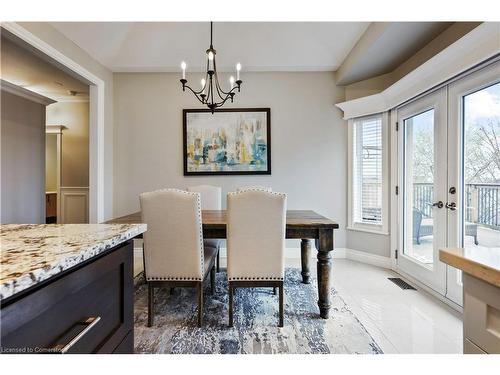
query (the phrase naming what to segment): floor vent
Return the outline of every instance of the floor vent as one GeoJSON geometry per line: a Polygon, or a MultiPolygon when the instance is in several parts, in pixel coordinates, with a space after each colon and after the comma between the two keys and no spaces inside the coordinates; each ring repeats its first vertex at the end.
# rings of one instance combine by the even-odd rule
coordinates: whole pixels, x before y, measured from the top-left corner
{"type": "Polygon", "coordinates": [[[416,290],[415,288],[400,278],[387,278],[402,289],[407,290],[416,290]]]}

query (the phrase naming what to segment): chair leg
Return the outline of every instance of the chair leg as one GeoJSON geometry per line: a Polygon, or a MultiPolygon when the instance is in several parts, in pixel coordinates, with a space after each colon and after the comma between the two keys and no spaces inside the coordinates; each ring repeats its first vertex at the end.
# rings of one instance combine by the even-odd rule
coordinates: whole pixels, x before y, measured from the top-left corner
{"type": "Polygon", "coordinates": [[[148,282],[148,324],[147,322],[148,327],[151,327],[153,323],[154,315],[153,317],[154,311],[154,289],[152,285],[152,282],[148,282]]]}
{"type": "Polygon", "coordinates": [[[214,265],[211,270],[210,273],[210,279],[211,291],[211,295],[214,295],[215,291],[215,286],[216,270],[216,266],[214,265]]]}
{"type": "Polygon", "coordinates": [[[283,327],[284,325],[284,288],[282,284],[279,288],[279,327],[283,327]]]}
{"type": "Polygon", "coordinates": [[[273,287],[273,294],[276,295],[277,295],[277,287],[273,287]]]}
{"type": "Polygon", "coordinates": [[[216,260],[216,271],[219,272],[220,270],[220,250],[219,248],[217,253],[216,260]]]}
{"type": "Polygon", "coordinates": [[[198,327],[202,327],[203,321],[203,282],[199,282],[197,287],[198,291],[198,327]]]}
{"type": "Polygon", "coordinates": [[[233,327],[233,299],[234,289],[230,282],[229,285],[229,299],[228,297],[229,303],[229,327],[233,327]]]}

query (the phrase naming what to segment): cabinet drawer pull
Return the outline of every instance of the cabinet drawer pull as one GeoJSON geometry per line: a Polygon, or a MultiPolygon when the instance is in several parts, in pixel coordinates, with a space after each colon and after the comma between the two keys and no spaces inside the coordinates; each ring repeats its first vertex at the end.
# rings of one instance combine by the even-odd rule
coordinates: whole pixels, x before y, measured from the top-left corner
{"type": "Polygon", "coordinates": [[[59,353],[64,354],[72,347],[83,337],[100,321],[101,317],[97,316],[98,317],[90,317],[78,323],[79,324],[87,325],[86,327],[69,341],[67,344],[59,344],[55,345],[52,349],[59,353]]]}

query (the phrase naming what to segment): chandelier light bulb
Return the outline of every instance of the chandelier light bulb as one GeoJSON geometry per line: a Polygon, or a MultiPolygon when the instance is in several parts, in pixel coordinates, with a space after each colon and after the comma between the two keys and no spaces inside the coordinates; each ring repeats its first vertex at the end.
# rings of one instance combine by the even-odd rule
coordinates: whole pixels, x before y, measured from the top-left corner
{"type": "Polygon", "coordinates": [[[201,84],[203,91],[203,93],[205,93],[205,89],[206,81],[203,77],[201,80],[201,84]]]}
{"type": "Polygon", "coordinates": [[[214,58],[214,55],[212,51],[209,51],[208,54],[208,58],[211,62],[214,58]]]}
{"type": "Polygon", "coordinates": [[[241,64],[239,63],[236,64],[237,76],[237,80],[240,80],[240,76],[241,64]]]}
{"type": "Polygon", "coordinates": [[[235,81],[234,76],[230,76],[229,82],[230,81],[231,88],[235,87],[234,86],[235,81]]]}
{"type": "Polygon", "coordinates": [[[185,78],[186,67],[187,67],[185,62],[183,60],[181,63],[182,75],[182,79],[186,79],[185,78]]]}

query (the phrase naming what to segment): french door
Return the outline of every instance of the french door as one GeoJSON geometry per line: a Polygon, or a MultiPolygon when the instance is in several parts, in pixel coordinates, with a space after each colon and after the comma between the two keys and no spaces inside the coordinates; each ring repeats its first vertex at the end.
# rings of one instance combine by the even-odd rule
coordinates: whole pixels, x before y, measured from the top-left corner
{"type": "MultiPolygon", "coordinates": [[[[448,246],[461,248],[486,254],[493,247],[500,253],[500,62],[496,62],[449,85],[448,96],[449,119],[448,172],[448,186],[457,188],[450,198],[457,208],[448,212],[448,246]]],[[[462,293],[461,272],[448,266],[446,296],[462,306],[462,293]]]]}
{"type": "Polygon", "coordinates": [[[476,71],[402,107],[397,109],[398,133],[398,175],[400,192],[398,203],[399,226],[397,267],[401,271],[458,304],[462,305],[461,272],[439,261],[439,249],[445,247],[461,247],[484,251],[490,248],[500,248],[500,62],[496,62],[476,71]]]}
{"type": "Polygon", "coordinates": [[[446,224],[447,156],[447,94],[446,87],[397,109],[398,132],[400,189],[400,239],[398,259],[398,268],[402,271],[441,294],[446,294],[446,266],[438,260],[438,249],[446,246],[446,224]]]}

